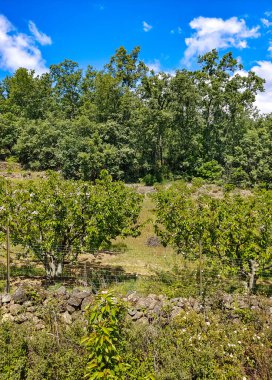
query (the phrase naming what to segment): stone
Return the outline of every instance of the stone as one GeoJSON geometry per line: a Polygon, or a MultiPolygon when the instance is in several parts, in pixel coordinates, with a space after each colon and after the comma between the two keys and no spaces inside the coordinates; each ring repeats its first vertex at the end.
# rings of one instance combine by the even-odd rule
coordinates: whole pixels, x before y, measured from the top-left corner
{"type": "Polygon", "coordinates": [[[41,330],[45,329],[45,325],[41,322],[40,322],[36,324],[35,327],[36,330],[41,330]]]}
{"type": "Polygon", "coordinates": [[[181,311],[180,307],[176,306],[172,309],[171,314],[171,318],[175,318],[177,316],[181,313],[181,311]]]}
{"type": "Polygon", "coordinates": [[[61,315],[63,322],[67,324],[72,324],[72,318],[68,311],[67,311],[61,315]]]}
{"type": "Polygon", "coordinates": [[[30,313],[23,313],[25,314],[20,314],[14,317],[14,321],[19,324],[23,323],[29,320],[30,318],[31,320],[32,314],[30,313]]]}
{"type": "Polygon", "coordinates": [[[17,304],[12,304],[14,305],[10,305],[10,312],[12,316],[15,316],[21,313],[22,313],[23,309],[23,307],[21,305],[17,304]]]}
{"type": "Polygon", "coordinates": [[[149,299],[142,298],[141,297],[137,303],[136,308],[137,306],[137,310],[146,309],[149,307],[150,301],[149,299]]]}
{"type": "Polygon", "coordinates": [[[84,299],[88,297],[92,294],[90,291],[81,291],[83,292],[79,292],[75,294],[76,299],[77,298],[84,299]]]}
{"type": "Polygon", "coordinates": [[[21,304],[27,301],[28,297],[27,298],[27,294],[24,288],[22,287],[18,287],[20,288],[17,288],[12,297],[15,303],[20,304],[21,304]]]}
{"type": "Polygon", "coordinates": [[[72,321],[76,321],[77,320],[82,319],[83,315],[82,317],[82,312],[78,310],[79,311],[75,311],[71,316],[72,317],[72,321]]]}
{"type": "Polygon", "coordinates": [[[12,302],[11,301],[11,295],[9,294],[4,294],[2,297],[2,302],[3,304],[8,303],[12,302]]]}
{"type": "Polygon", "coordinates": [[[152,300],[148,307],[149,310],[153,310],[156,306],[157,305],[157,301],[153,300],[152,300]]]}
{"type": "Polygon", "coordinates": [[[29,301],[24,302],[24,306],[27,307],[27,308],[32,306],[32,301],[28,300],[29,301]]]}
{"type": "Polygon", "coordinates": [[[93,303],[94,298],[93,296],[89,296],[89,297],[84,298],[81,305],[81,310],[85,310],[87,306],[93,303]]]}
{"type": "Polygon", "coordinates": [[[129,308],[128,313],[132,318],[137,312],[137,310],[135,309],[130,309],[129,308]]]}
{"type": "Polygon", "coordinates": [[[60,296],[65,296],[67,294],[67,290],[66,290],[65,286],[61,286],[55,293],[60,296]]]}
{"type": "Polygon", "coordinates": [[[14,319],[14,317],[9,313],[5,314],[3,314],[2,317],[2,322],[6,322],[13,321],[14,319]]]}
{"type": "Polygon", "coordinates": [[[143,312],[139,311],[138,310],[132,318],[133,321],[137,321],[138,320],[142,317],[143,317],[143,312]]]}
{"type": "Polygon", "coordinates": [[[147,317],[141,317],[141,318],[137,320],[137,322],[142,324],[145,325],[149,325],[149,321],[147,317]]]}
{"type": "Polygon", "coordinates": [[[82,301],[83,300],[74,296],[73,296],[68,300],[68,304],[74,307],[79,307],[81,305],[82,301]]]}
{"type": "Polygon", "coordinates": [[[66,309],[71,315],[74,311],[75,312],[76,309],[72,306],[68,304],[66,307],[66,309]]]}
{"type": "MultiPolygon", "coordinates": [[[[31,306],[27,307],[26,311],[27,309],[27,312],[34,313],[37,309],[37,307],[35,306],[31,306]]],[[[25,307],[25,303],[23,306],[25,307]]]]}

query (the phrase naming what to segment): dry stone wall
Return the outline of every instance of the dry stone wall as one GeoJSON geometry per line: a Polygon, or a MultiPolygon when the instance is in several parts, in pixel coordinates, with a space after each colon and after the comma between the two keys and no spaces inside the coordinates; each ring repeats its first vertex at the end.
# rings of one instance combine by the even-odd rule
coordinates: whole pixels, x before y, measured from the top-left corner
{"type": "MultiPolygon", "coordinates": [[[[55,291],[47,291],[42,288],[31,288],[20,285],[12,295],[6,294],[0,294],[0,322],[11,321],[18,324],[25,323],[31,323],[37,329],[44,329],[47,322],[61,321],[66,324],[72,324],[74,320],[84,319],[84,314],[87,306],[93,303],[95,296],[90,288],[69,290],[63,286],[55,291]]],[[[221,307],[232,319],[239,318],[239,314],[236,310],[247,309],[258,310],[272,316],[272,298],[262,298],[254,296],[234,296],[226,294],[222,294],[217,300],[216,306],[213,300],[206,300],[205,305],[201,302],[193,298],[182,298],[182,297],[170,299],[163,295],[157,295],[153,294],[143,297],[133,291],[124,298],[128,306],[128,316],[132,321],[150,324],[158,321],[162,323],[166,323],[171,319],[175,317],[183,310],[194,310],[198,312],[216,307],[221,307]]]]}

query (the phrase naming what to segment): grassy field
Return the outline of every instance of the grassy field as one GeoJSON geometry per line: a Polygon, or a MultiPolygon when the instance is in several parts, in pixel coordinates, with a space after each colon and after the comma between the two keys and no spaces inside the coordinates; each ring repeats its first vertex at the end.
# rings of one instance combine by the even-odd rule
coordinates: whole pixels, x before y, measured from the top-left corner
{"type": "MultiPolygon", "coordinates": [[[[114,247],[118,248],[122,251],[112,255],[106,254],[100,254],[96,260],[96,261],[101,263],[101,265],[120,266],[127,272],[134,273],[141,275],[148,275],[152,274],[156,271],[166,270],[182,263],[182,258],[176,255],[170,247],[156,246],[151,246],[148,244],[148,240],[155,236],[153,225],[154,217],[155,217],[153,212],[154,204],[149,194],[146,194],[143,203],[143,207],[140,216],[140,222],[144,224],[141,235],[135,238],[129,237],[122,239],[118,239],[113,244],[114,247]]],[[[80,260],[87,259],[87,255],[81,255],[80,260]]]]}

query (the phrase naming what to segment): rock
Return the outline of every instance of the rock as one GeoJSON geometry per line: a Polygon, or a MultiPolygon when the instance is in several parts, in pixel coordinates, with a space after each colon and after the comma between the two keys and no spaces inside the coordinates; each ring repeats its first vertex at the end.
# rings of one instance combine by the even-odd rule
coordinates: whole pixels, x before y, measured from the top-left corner
{"type": "Polygon", "coordinates": [[[67,294],[67,290],[66,290],[65,286],[61,286],[55,293],[60,296],[65,296],[67,294]]]}
{"type": "Polygon", "coordinates": [[[76,321],[77,320],[82,319],[83,316],[81,311],[77,310],[79,311],[76,311],[71,315],[72,319],[72,321],[76,321]]]}
{"type": "Polygon", "coordinates": [[[14,317],[14,321],[19,324],[23,323],[29,320],[30,319],[32,319],[32,314],[30,313],[23,313],[25,314],[20,314],[14,317]]]}
{"type": "Polygon", "coordinates": [[[13,321],[14,319],[14,318],[11,314],[7,313],[8,314],[3,314],[2,317],[2,322],[6,322],[13,321]]]}
{"type": "MultiPolygon", "coordinates": [[[[27,307],[26,311],[27,309],[27,312],[34,313],[37,309],[37,307],[35,306],[31,306],[27,307]]],[[[25,303],[23,306],[25,307],[25,303]]]]}
{"type": "Polygon", "coordinates": [[[3,304],[8,303],[12,302],[11,301],[11,295],[9,294],[4,294],[2,297],[2,302],[3,304]]]}
{"type": "Polygon", "coordinates": [[[23,307],[21,305],[17,304],[12,304],[14,305],[10,305],[10,312],[12,316],[15,316],[21,313],[22,313],[23,309],[23,307]]]}
{"type": "Polygon", "coordinates": [[[139,311],[138,310],[135,314],[134,316],[133,314],[132,320],[135,321],[139,320],[143,315],[143,312],[139,311]]]}
{"type": "Polygon", "coordinates": [[[78,307],[81,305],[82,301],[83,300],[74,296],[73,296],[68,300],[68,304],[72,306],[77,308],[78,307]]]}
{"type": "MultiPolygon", "coordinates": [[[[84,299],[88,297],[92,294],[90,291],[84,291],[76,293],[75,293],[74,297],[75,295],[75,297],[80,299],[84,299]]],[[[73,294],[72,295],[73,297],[73,294]]]]}
{"type": "Polygon", "coordinates": [[[128,313],[132,318],[137,312],[137,310],[135,309],[130,309],[129,308],[128,313]]]}
{"type": "Polygon", "coordinates": [[[93,296],[89,296],[89,297],[84,298],[81,305],[81,310],[85,310],[87,306],[93,303],[94,298],[93,296]]]}
{"type": "Polygon", "coordinates": [[[19,289],[18,287],[12,297],[12,299],[13,299],[15,303],[20,304],[24,303],[28,299],[27,294],[24,288],[23,287],[19,287],[19,289]]]}
{"type": "Polygon", "coordinates": [[[71,324],[72,322],[72,318],[68,311],[67,311],[61,315],[63,322],[67,324],[71,324]]]}
{"type": "Polygon", "coordinates": [[[41,322],[37,323],[35,326],[36,330],[41,330],[45,329],[45,325],[41,322]]]}
{"type": "Polygon", "coordinates": [[[72,306],[68,304],[66,307],[66,309],[71,315],[74,311],[75,312],[76,309],[72,306]]]}
{"type": "Polygon", "coordinates": [[[172,309],[171,314],[171,318],[175,318],[177,316],[181,313],[181,311],[180,307],[176,306],[172,309]]]}
{"type": "Polygon", "coordinates": [[[32,306],[32,301],[29,300],[29,301],[24,302],[24,306],[27,307],[27,308],[32,306]]]}
{"type": "Polygon", "coordinates": [[[154,300],[153,299],[149,305],[148,309],[151,310],[152,310],[156,307],[157,303],[158,302],[154,300]]]}
{"type": "Polygon", "coordinates": [[[141,318],[137,320],[137,322],[142,324],[145,325],[149,325],[149,321],[147,317],[141,317],[141,318]]]}
{"type": "Polygon", "coordinates": [[[138,302],[137,303],[136,308],[137,306],[137,310],[146,309],[148,309],[150,303],[150,299],[146,298],[140,298],[138,302]]]}
{"type": "Polygon", "coordinates": [[[148,246],[152,247],[156,247],[161,246],[161,244],[159,238],[156,236],[152,236],[148,238],[146,244],[148,246]]]}

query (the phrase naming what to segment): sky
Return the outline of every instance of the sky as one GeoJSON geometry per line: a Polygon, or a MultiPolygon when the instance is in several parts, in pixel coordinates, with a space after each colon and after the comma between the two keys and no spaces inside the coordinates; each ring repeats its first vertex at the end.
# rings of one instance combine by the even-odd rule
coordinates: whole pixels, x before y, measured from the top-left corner
{"type": "Polygon", "coordinates": [[[98,0],[0,0],[0,78],[12,73],[19,67],[33,68],[38,75],[46,72],[51,64],[56,64],[67,58],[78,62],[83,69],[89,64],[100,70],[120,46],[124,46],[129,51],[138,44],[141,48],[140,57],[148,66],[156,71],[165,71],[171,73],[178,69],[197,69],[197,57],[215,48],[222,54],[232,50],[235,57],[244,65],[244,76],[251,69],[266,80],[265,93],[259,94],[256,103],[261,112],[272,112],[272,0],[231,0],[225,1],[217,0],[205,1],[195,0],[191,1],[175,0],[98,0]]]}

